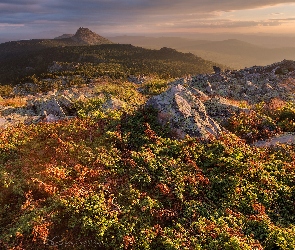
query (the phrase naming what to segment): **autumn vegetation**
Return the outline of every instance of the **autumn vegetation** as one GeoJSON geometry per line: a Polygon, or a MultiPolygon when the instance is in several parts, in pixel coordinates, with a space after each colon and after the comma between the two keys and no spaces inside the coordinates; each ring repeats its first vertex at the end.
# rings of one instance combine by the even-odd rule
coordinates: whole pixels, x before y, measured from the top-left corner
{"type": "MultiPolygon", "coordinates": [[[[175,139],[169,128],[160,126],[157,121],[157,111],[143,106],[148,97],[163,92],[167,87],[167,77],[173,77],[173,62],[160,61],[154,64],[147,63],[144,67],[154,72],[153,79],[139,86],[125,81],[126,71],[130,74],[148,71],[137,70],[138,61],[129,70],[115,61],[112,69],[109,62],[105,65],[111,73],[104,84],[97,87],[96,91],[119,99],[129,104],[119,110],[106,111],[102,109],[103,98],[96,98],[75,102],[77,117],[52,123],[42,123],[10,127],[0,130],[0,249],[164,249],[228,249],[243,250],[247,249],[290,250],[295,248],[295,145],[283,145],[259,148],[251,145],[253,141],[266,138],[282,132],[295,131],[295,108],[293,103],[262,103],[256,106],[250,115],[243,113],[234,114],[225,126],[232,133],[225,133],[218,139],[203,140],[187,137],[182,140],[175,139]]],[[[86,62],[76,69],[86,76],[81,84],[88,84],[87,77],[99,76],[101,67],[86,62]]],[[[47,91],[55,86],[42,84],[43,74],[24,76],[33,80],[47,91]]],[[[4,86],[0,90],[10,95],[9,87],[4,86]]],[[[89,48],[85,47],[85,59],[89,48]]],[[[77,56],[82,48],[77,47],[77,56]]],[[[62,51],[67,48],[55,48],[62,51]]],[[[67,74],[63,71],[55,74],[67,74]]],[[[113,53],[120,57],[120,52],[113,53]]]]}

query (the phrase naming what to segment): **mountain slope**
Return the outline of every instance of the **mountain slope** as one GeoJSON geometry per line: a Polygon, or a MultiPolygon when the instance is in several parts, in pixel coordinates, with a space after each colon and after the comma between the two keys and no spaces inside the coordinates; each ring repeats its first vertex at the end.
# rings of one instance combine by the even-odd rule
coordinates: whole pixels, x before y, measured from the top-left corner
{"type": "MultiPolygon", "coordinates": [[[[189,53],[182,53],[173,49],[165,48],[158,50],[153,50],[136,47],[131,45],[109,44],[104,44],[100,45],[74,46],[40,48],[35,51],[31,48],[22,53],[7,53],[5,57],[0,58],[1,65],[0,70],[0,83],[5,84],[14,84],[19,82],[22,78],[34,75],[49,73],[48,69],[52,66],[53,62],[68,63],[72,65],[68,70],[72,71],[72,74],[77,74],[76,69],[80,69],[79,74],[83,73],[83,75],[91,77],[104,75],[127,78],[128,75],[157,75],[163,78],[176,77],[181,77],[188,74],[211,73],[212,68],[215,63],[208,61],[189,53]]],[[[217,65],[224,69],[226,66],[217,65]]]]}
{"type": "MultiPolygon", "coordinates": [[[[33,115],[31,122],[0,130],[0,249],[69,249],[69,244],[74,249],[229,249],[295,249],[294,173],[295,145],[279,145],[269,148],[258,148],[231,134],[224,134],[216,139],[210,137],[206,140],[188,137],[176,141],[170,129],[161,126],[158,120],[173,117],[174,121],[184,121],[187,126],[193,122],[200,124],[200,119],[192,119],[192,114],[199,111],[201,121],[215,114],[219,116],[229,108],[238,112],[228,113],[231,117],[228,123],[231,132],[256,139],[277,133],[277,125],[288,132],[295,131],[295,111],[294,102],[280,106],[277,97],[290,98],[295,89],[295,61],[285,61],[266,67],[254,67],[244,70],[202,75],[177,80],[169,91],[178,88],[174,95],[155,96],[161,105],[170,106],[167,113],[159,112],[142,105],[147,97],[142,90],[146,85],[101,78],[84,87],[52,91],[44,95],[28,95],[27,112],[20,108],[6,107],[4,113],[20,112],[23,116],[33,115]],[[274,97],[276,102],[269,106],[255,105],[255,110],[243,109],[237,103],[243,98],[251,97],[250,92],[255,97],[274,97]],[[54,113],[44,112],[44,104],[51,109],[66,110],[65,106],[77,109],[76,117],[60,117],[56,121],[54,113]],[[195,100],[196,96],[202,97],[207,110],[197,109],[203,104],[195,100]],[[218,94],[233,98],[232,103],[218,94]],[[194,107],[192,101],[202,104],[194,107]]],[[[127,45],[103,45],[114,60],[123,57],[127,45]]],[[[149,54],[165,61],[172,53],[179,59],[187,55],[166,49],[149,54]]],[[[134,47],[132,61],[147,55],[139,52],[144,49],[134,47]]],[[[72,71],[66,71],[67,66],[74,66],[65,63],[64,76],[71,80],[72,71]]],[[[81,73],[86,73],[85,64],[77,64],[81,73]]],[[[85,54],[89,48],[93,50],[93,46],[83,46],[85,54]]]]}
{"type": "Polygon", "coordinates": [[[216,65],[224,69],[224,66],[205,60],[190,53],[182,53],[163,45],[160,50],[154,50],[141,48],[130,45],[116,44],[86,28],[80,27],[74,35],[69,34],[65,34],[54,39],[38,39],[9,42],[0,44],[0,84],[17,84],[24,78],[31,76],[49,73],[48,69],[55,62],[78,64],[82,63],[87,64],[86,68],[92,68],[96,75],[110,75],[113,77],[126,77],[131,74],[140,75],[145,74],[154,74],[164,78],[171,77],[181,77],[189,74],[208,73],[212,73],[212,66],[216,65]],[[113,68],[118,66],[120,69],[119,73],[113,68]]]}

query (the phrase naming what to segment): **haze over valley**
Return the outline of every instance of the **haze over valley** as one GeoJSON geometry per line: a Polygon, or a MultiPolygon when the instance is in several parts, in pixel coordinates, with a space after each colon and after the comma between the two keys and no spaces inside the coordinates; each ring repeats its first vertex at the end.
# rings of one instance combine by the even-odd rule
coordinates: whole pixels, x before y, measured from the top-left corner
{"type": "MultiPolygon", "coordinates": [[[[114,42],[121,43],[129,43],[141,47],[158,49],[165,46],[173,48],[183,52],[190,52],[207,60],[227,65],[232,68],[238,69],[255,65],[265,65],[286,59],[293,60],[295,59],[295,38],[289,38],[288,45],[290,46],[281,46],[280,41],[274,42],[270,37],[262,38],[257,37],[256,44],[239,40],[235,39],[217,40],[200,40],[188,38],[172,37],[156,37],[134,36],[118,36],[108,38],[114,42]],[[267,41],[273,41],[268,44],[267,41]]],[[[252,40],[248,38],[247,40],[252,40]]]]}

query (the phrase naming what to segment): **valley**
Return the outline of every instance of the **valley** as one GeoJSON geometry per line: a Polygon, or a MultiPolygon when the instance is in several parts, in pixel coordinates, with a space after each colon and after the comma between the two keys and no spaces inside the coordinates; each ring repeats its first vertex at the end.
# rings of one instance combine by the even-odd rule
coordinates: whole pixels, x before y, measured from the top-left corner
{"type": "MultiPolygon", "coordinates": [[[[189,52],[201,57],[202,58],[222,64],[224,64],[233,69],[241,69],[246,67],[250,67],[255,65],[260,66],[264,66],[286,59],[291,60],[295,60],[295,48],[292,43],[289,43],[285,46],[280,46],[278,42],[273,46],[266,46],[264,40],[259,41],[256,36],[257,43],[253,37],[253,42],[245,37],[240,38],[249,41],[247,42],[242,40],[234,39],[217,40],[219,41],[192,38],[170,37],[156,37],[134,36],[119,36],[115,37],[109,37],[113,42],[122,43],[129,43],[133,45],[148,48],[158,49],[164,46],[167,46],[182,52],[189,52]]],[[[270,38],[270,41],[277,39],[270,38]]]]}

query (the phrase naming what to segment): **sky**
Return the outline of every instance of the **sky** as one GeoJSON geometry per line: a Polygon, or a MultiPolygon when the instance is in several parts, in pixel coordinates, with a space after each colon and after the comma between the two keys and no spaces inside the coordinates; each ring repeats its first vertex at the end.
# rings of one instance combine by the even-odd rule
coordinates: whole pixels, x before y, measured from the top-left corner
{"type": "Polygon", "coordinates": [[[282,0],[214,0],[0,0],[0,42],[11,40],[16,40],[34,38],[51,38],[63,34],[74,34],[79,27],[86,27],[104,36],[119,35],[140,35],[157,34],[161,35],[170,34],[170,35],[204,33],[255,33],[281,34],[295,36],[295,1],[282,0]]]}

